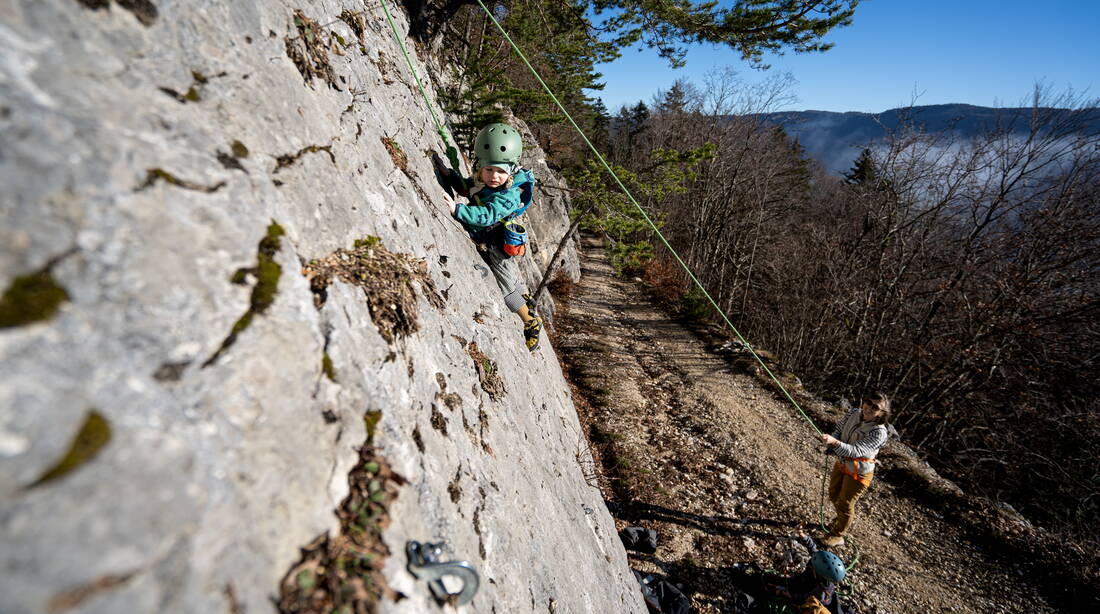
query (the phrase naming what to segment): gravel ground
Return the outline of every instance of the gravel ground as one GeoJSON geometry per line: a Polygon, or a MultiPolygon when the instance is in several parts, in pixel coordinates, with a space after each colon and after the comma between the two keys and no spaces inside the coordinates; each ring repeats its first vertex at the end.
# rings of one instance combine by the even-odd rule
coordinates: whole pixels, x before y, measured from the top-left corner
{"type": "MultiPolygon", "coordinates": [[[[577,392],[577,406],[588,429],[596,466],[591,470],[621,528],[636,524],[657,530],[659,547],[653,555],[630,553],[633,569],[669,578],[690,595],[696,613],[735,612],[737,568],[748,562],[783,574],[802,568],[807,554],[790,539],[804,529],[812,531],[820,519],[822,478],[826,460],[810,426],[788,401],[772,393],[752,371],[706,349],[708,345],[653,304],[637,282],[615,278],[603,252],[588,239],[581,283],[575,288],[569,309],[558,318],[554,341],[577,392]]],[[[960,612],[1056,612],[1010,557],[995,556],[967,531],[952,525],[929,497],[913,497],[912,488],[880,476],[860,504],[850,544],[835,550],[846,561],[860,557],[845,583],[846,598],[865,613],[960,612]]],[[[833,517],[826,503],[825,519],[833,517]]]]}

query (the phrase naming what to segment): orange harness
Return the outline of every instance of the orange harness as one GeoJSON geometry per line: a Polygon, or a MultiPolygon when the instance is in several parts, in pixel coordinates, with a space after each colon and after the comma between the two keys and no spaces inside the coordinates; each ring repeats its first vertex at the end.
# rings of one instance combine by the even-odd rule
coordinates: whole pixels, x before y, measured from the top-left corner
{"type": "MultiPolygon", "coordinates": [[[[835,465],[842,473],[852,478],[865,486],[869,487],[872,480],[872,474],[862,476],[853,470],[849,470],[845,465],[843,461],[838,460],[835,465]]],[[[859,457],[860,458],[847,458],[843,460],[852,461],[854,467],[860,462],[864,462],[873,464],[876,463],[876,459],[859,457]]]]}

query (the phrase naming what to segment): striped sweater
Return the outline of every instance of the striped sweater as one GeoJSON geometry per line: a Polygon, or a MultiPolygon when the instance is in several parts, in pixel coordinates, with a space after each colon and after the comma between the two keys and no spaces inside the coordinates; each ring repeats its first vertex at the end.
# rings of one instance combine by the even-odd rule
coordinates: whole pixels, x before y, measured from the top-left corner
{"type": "MultiPolygon", "coordinates": [[[[844,459],[862,458],[871,459],[875,458],[888,439],[888,426],[872,422],[863,422],[861,409],[857,407],[849,411],[838,424],[832,435],[841,442],[829,449],[832,453],[844,459]]],[[[855,468],[860,475],[872,474],[874,470],[874,463],[860,462],[855,468]]]]}

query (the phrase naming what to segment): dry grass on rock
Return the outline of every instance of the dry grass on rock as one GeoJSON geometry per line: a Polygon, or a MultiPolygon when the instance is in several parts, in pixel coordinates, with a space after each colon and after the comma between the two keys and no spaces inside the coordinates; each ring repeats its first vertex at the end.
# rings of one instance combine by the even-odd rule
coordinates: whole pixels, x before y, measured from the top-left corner
{"type": "Polygon", "coordinates": [[[366,296],[371,317],[384,339],[389,342],[418,330],[418,301],[413,282],[419,283],[429,303],[435,307],[442,308],[444,304],[428,274],[426,262],[406,254],[395,253],[386,249],[376,236],[357,241],[352,249],[341,249],[320,260],[310,262],[303,272],[309,279],[319,308],[327,298],[326,289],[334,278],[361,288],[366,296]]]}
{"type": "Polygon", "coordinates": [[[328,45],[329,34],[316,21],[306,16],[301,10],[294,10],[293,21],[299,36],[285,38],[286,52],[307,83],[316,78],[320,79],[333,88],[339,90],[338,80],[328,58],[328,45]]]}
{"type": "Polygon", "coordinates": [[[506,389],[497,369],[496,363],[487,357],[478,347],[476,342],[470,342],[466,350],[473,360],[481,386],[493,401],[500,401],[506,393],[506,389]]]}

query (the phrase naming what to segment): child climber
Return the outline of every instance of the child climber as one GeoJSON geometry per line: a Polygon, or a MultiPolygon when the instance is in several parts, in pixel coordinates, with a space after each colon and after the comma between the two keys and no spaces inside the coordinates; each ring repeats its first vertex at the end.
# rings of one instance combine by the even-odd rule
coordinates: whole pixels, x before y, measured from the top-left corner
{"type": "Polygon", "coordinates": [[[829,452],[839,457],[834,466],[830,480],[828,492],[836,511],[836,518],[830,525],[828,534],[821,541],[826,547],[836,547],[844,544],[844,538],[853,520],[856,501],[869,489],[874,473],[875,458],[889,437],[890,429],[888,422],[891,412],[890,401],[882,392],[876,392],[863,401],[860,408],[851,409],[839,423],[832,435],[822,434],[821,439],[828,447],[829,452]]]}
{"type": "Polygon", "coordinates": [[[448,203],[452,216],[460,222],[478,246],[479,253],[492,272],[503,295],[506,306],[523,320],[526,347],[532,352],[539,348],[542,321],[530,296],[523,291],[509,259],[524,253],[525,230],[511,220],[524,211],[531,202],[534,179],[531,171],[518,167],[523,142],[517,130],[506,124],[494,123],[481,128],[475,139],[475,175],[464,181],[437,156],[433,156],[433,163],[448,185],[461,195],[470,199],[468,203],[456,203],[448,197],[448,203]]]}

